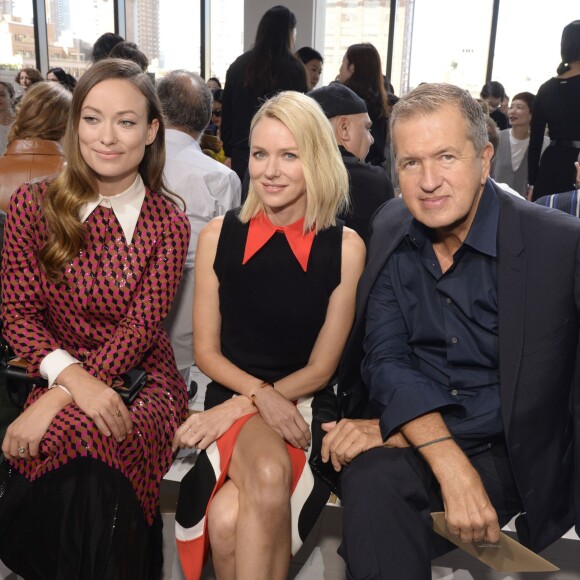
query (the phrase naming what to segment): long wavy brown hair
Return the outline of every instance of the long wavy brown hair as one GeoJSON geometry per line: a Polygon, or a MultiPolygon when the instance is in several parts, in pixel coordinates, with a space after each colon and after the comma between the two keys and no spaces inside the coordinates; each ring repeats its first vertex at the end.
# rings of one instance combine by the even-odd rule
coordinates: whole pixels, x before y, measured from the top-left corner
{"type": "Polygon", "coordinates": [[[46,82],[39,82],[30,87],[21,100],[15,120],[8,134],[8,144],[17,139],[37,139],[59,141],[63,136],[68,122],[71,103],[71,93],[58,83],[46,82]]]}
{"type": "Polygon", "coordinates": [[[60,279],[62,267],[79,253],[85,246],[86,230],[79,218],[80,211],[83,205],[98,193],[97,176],[85,161],[81,154],[78,135],[82,106],[89,92],[98,84],[106,80],[119,79],[128,81],[146,98],[148,107],[148,122],[158,119],[159,127],[155,140],[146,147],[144,156],[139,166],[139,172],[145,184],[150,190],[165,195],[174,203],[175,199],[163,180],[163,170],[165,162],[165,146],[163,117],[154,84],[148,75],[142,72],[139,66],[131,61],[116,59],[106,59],[96,63],[85,72],[79,81],[73,94],[71,109],[64,140],[64,147],[67,164],[64,170],[52,181],[42,202],[42,207],[48,228],[48,239],[39,252],[39,261],[41,266],[51,280],[56,281],[60,279]]]}

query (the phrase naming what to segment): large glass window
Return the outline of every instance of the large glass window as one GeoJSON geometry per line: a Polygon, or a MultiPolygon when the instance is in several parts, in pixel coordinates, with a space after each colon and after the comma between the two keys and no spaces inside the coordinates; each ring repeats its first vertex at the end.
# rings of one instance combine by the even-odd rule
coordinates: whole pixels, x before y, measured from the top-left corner
{"type": "Polygon", "coordinates": [[[527,0],[501,0],[500,5],[492,78],[503,84],[509,97],[519,92],[528,91],[536,94],[540,85],[556,74],[556,70],[560,62],[560,43],[562,31],[565,25],[579,18],[578,0],[552,0],[543,7],[532,4],[527,0]]]}
{"type": "Polygon", "coordinates": [[[390,0],[329,0],[326,4],[324,27],[324,63],[322,79],[320,86],[327,84],[336,79],[344,54],[349,46],[356,43],[369,42],[375,46],[381,56],[381,65],[384,72],[388,43],[388,34],[390,7],[390,0]]]}
{"type": "Polygon", "coordinates": [[[131,0],[126,4],[134,6],[130,12],[127,7],[127,25],[129,38],[129,21],[133,21],[133,35],[128,39],[137,43],[139,47],[148,57],[150,61],[149,71],[161,76],[172,70],[179,69],[184,69],[199,73],[200,69],[200,0],[131,0]],[[144,6],[150,14],[156,14],[153,19],[142,12],[144,6]]]}
{"type": "Polygon", "coordinates": [[[209,74],[206,74],[207,78],[217,77],[223,86],[227,70],[232,62],[244,52],[244,33],[243,29],[244,15],[244,0],[233,1],[229,0],[211,0],[210,5],[210,34],[211,46],[210,61],[211,61],[209,74]]]}
{"type": "Polygon", "coordinates": [[[401,83],[401,94],[405,93],[423,82],[447,82],[463,87],[478,97],[485,80],[488,55],[492,13],[492,0],[479,0],[475,2],[460,0],[414,0],[412,24],[406,27],[407,34],[411,33],[410,60],[405,63],[401,73],[405,82],[401,83]]]}
{"type": "Polygon", "coordinates": [[[102,33],[114,31],[114,3],[110,0],[47,0],[46,7],[48,48],[49,52],[48,59],[50,68],[60,67],[78,79],[90,64],[92,53],[92,45],[102,33]]]}
{"type": "Polygon", "coordinates": [[[36,67],[33,11],[31,0],[0,0],[0,81],[13,82],[18,95],[21,91],[20,87],[14,82],[17,72],[23,67],[36,67]]]}

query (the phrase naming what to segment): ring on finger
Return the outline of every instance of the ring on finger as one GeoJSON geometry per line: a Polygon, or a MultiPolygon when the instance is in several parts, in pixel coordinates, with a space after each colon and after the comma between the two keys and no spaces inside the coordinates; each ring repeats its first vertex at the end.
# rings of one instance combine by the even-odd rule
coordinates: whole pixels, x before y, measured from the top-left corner
{"type": "Polygon", "coordinates": [[[21,454],[26,452],[27,450],[27,448],[25,447],[18,447],[18,452],[21,454]]]}

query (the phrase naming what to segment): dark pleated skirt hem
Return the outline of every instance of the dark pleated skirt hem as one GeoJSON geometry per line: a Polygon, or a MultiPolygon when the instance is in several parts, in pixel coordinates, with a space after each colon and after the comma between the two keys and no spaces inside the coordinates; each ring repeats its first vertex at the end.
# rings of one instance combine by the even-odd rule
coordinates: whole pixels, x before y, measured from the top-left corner
{"type": "Polygon", "coordinates": [[[78,458],[32,482],[19,473],[4,460],[0,467],[0,558],[6,566],[26,580],[156,580],[161,578],[163,565],[162,546],[162,521],[159,512],[152,526],[148,526],[131,484],[125,476],[98,460],[90,458],[78,458]]]}

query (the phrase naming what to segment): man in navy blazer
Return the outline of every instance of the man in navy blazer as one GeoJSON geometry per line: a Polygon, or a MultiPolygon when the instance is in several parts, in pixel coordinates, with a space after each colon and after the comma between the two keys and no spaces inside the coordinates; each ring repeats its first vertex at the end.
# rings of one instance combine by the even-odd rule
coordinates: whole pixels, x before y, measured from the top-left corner
{"type": "Polygon", "coordinates": [[[347,578],[412,580],[431,579],[430,559],[454,547],[432,533],[431,512],[444,510],[449,533],[466,542],[497,542],[501,526],[518,513],[517,528],[520,541],[539,552],[578,522],[580,503],[580,376],[577,368],[580,297],[580,222],[571,216],[534,205],[507,194],[488,179],[493,147],[488,143],[484,114],[467,92],[451,85],[426,83],[401,99],[392,112],[391,131],[402,197],[385,204],[373,220],[366,268],[359,284],[357,317],[340,368],[339,385],[346,417],[337,424],[327,424],[322,453],[343,474],[344,534],[340,551],[347,563],[347,578]]]}

